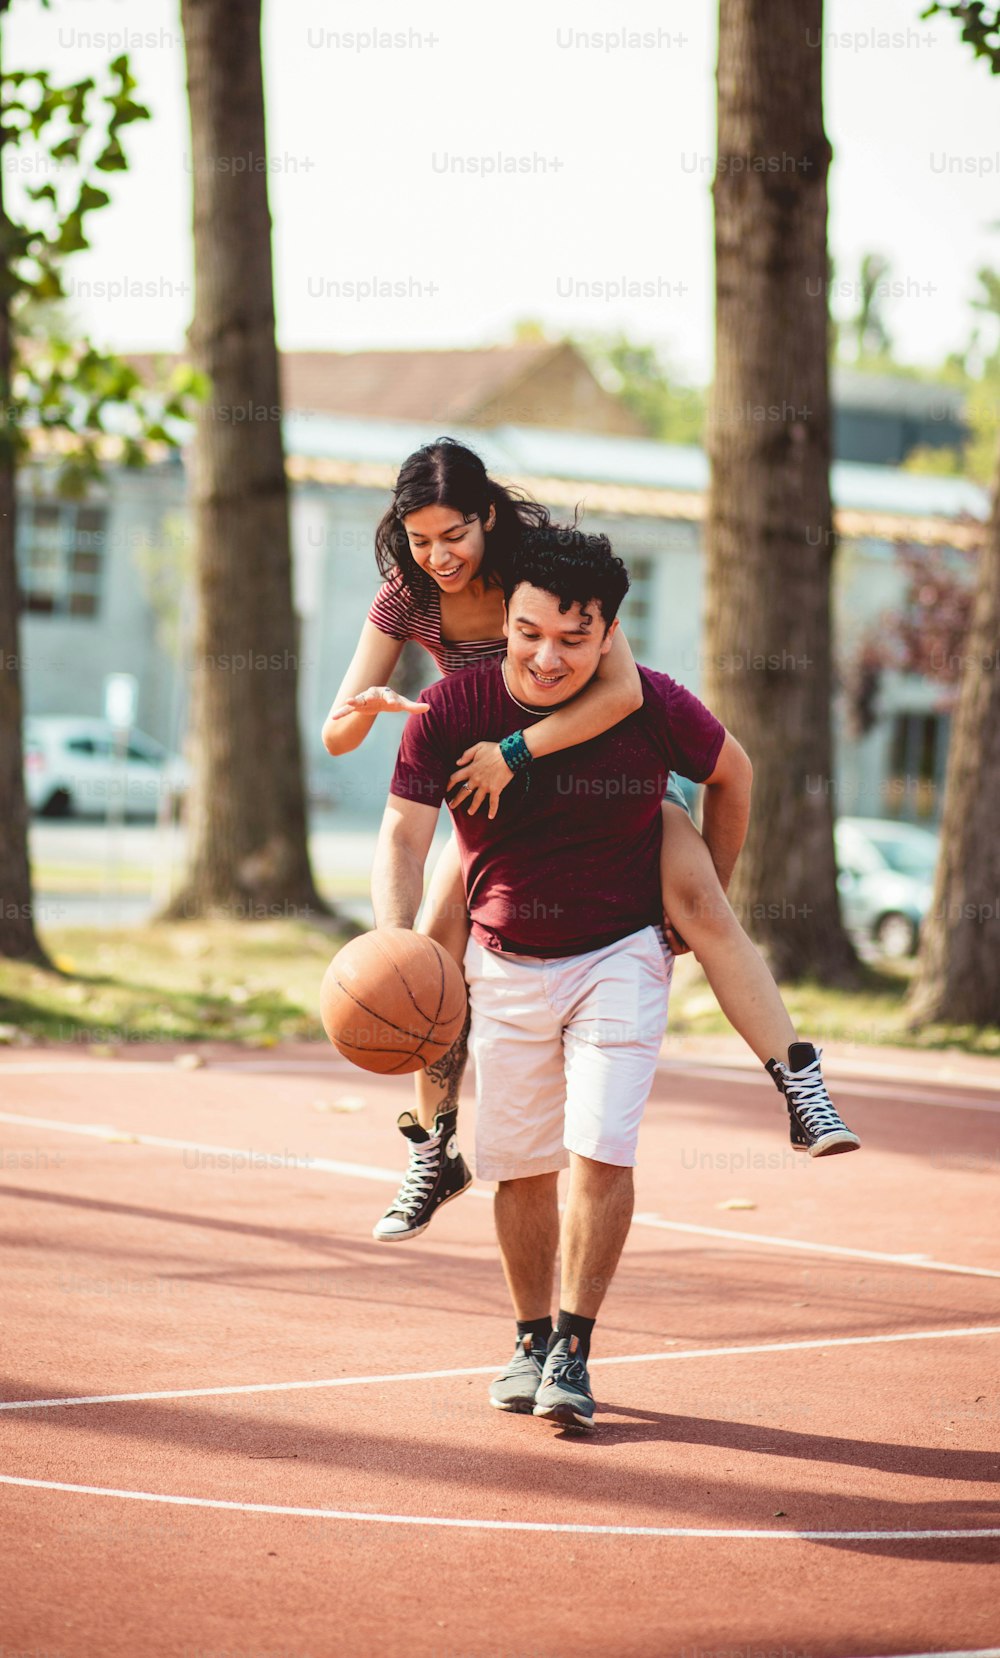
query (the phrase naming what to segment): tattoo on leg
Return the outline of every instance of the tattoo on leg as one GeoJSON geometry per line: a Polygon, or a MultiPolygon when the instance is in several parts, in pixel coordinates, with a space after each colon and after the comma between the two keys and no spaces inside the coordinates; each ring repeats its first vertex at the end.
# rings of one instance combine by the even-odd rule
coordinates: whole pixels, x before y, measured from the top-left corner
{"type": "Polygon", "coordinates": [[[464,1025],[458,1037],[452,1046],[442,1057],[426,1068],[426,1074],[447,1091],[439,1109],[447,1110],[457,1105],[459,1090],[467,1059],[468,1038],[471,1022],[471,1008],[467,1013],[464,1025]]]}

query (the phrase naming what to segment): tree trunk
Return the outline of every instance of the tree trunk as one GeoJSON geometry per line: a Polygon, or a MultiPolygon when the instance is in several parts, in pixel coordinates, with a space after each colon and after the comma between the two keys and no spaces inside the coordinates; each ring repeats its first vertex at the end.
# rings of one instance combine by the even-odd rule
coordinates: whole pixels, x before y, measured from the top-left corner
{"type": "Polygon", "coordinates": [[[940,1021],[979,1025],[1000,1024],[1000,695],[1000,467],[998,463],[991,519],[980,555],[973,610],[949,752],[940,855],[932,904],[925,924],[918,970],[910,1001],[911,1024],[917,1026],[940,1021]]]}
{"type": "Polygon", "coordinates": [[[819,977],[826,983],[850,984],[859,968],[839,915],[833,842],[830,597],[833,539],[829,476],[830,450],[826,217],[830,147],[824,131],[822,105],[822,0],[721,0],[718,63],[718,160],[713,188],[716,234],[716,373],[707,426],[711,481],[706,538],[706,690],[708,702],[746,748],[756,768],[751,826],[729,895],[779,978],[819,977]]]}
{"type": "Polygon", "coordinates": [[[260,0],[182,0],[191,131],[196,297],[190,344],[194,361],[211,380],[210,400],[198,409],[194,450],[194,505],[198,606],[193,683],[195,750],[191,863],[183,888],[167,911],[173,918],[207,913],[250,919],[327,910],[315,888],[309,862],[297,701],[298,655],[276,348],[260,37],[260,0]]]}
{"type": "MultiPolygon", "coordinates": [[[[4,282],[0,288],[0,956],[50,965],[36,934],[28,846],[28,815],[23,776],[21,665],[19,638],[19,601],[16,556],[16,504],[13,424],[16,417],[11,393],[12,353],[9,286],[4,282]]],[[[0,241],[7,249],[9,226],[3,196],[3,137],[0,133],[0,241]]]]}

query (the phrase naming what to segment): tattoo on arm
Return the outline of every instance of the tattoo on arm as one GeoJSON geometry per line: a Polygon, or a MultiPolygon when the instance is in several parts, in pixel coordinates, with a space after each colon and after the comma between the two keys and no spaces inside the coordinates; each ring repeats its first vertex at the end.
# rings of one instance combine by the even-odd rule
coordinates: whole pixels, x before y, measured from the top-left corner
{"type": "Polygon", "coordinates": [[[471,1008],[467,1013],[462,1030],[451,1048],[440,1058],[426,1068],[426,1074],[446,1092],[438,1110],[447,1110],[457,1105],[459,1091],[467,1060],[468,1038],[471,1022],[471,1008]]]}

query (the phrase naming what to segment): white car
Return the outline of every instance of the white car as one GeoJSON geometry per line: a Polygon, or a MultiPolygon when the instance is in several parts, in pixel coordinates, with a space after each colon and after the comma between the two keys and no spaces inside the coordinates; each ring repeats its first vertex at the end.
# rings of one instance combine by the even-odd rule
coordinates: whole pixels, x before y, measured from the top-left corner
{"type": "Polygon", "coordinates": [[[162,810],[172,813],[190,785],[189,769],[185,761],[139,730],[132,729],[124,754],[120,754],[112,727],[103,719],[71,716],[31,716],[24,723],[24,768],[27,799],[30,810],[43,816],[106,815],[110,803],[123,797],[126,815],[157,817],[162,810]]]}
{"type": "Polygon", "coordinates": [[[897,959],[915,954],[919,945],[920,930],[932,900],[935,867],[939,849],[939,835],[922,827],[894,820],[842,818],[835,823],[835,840],[841,913],[847,929],[869,939],[881,955],[897,959]]]}

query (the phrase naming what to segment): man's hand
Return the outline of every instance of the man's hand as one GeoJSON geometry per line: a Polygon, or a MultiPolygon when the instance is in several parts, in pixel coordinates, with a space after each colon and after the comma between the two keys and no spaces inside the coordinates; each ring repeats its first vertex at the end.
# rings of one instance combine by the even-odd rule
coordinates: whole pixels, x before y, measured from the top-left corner
{"type": "Polygon", "coordinates": [[[354,713],[373,716],[381,712],[414,713],[427,711],[429,705],[423,702],[414,702],[387,686],[379,686],[370,688],[346,700],[331,711],[329,719],[336,721],[354,713]]]}
{"type": "Polygon", "coordinates": [[[511,780],[513,773],[502,756],[498,743],[480,742],[466,749],[459,758],[447,786],[449,804],[466,806],[470,815],[475,813],[488,796],[489,802],[488,819],[495,819],[501,792],[511,780]]]}

